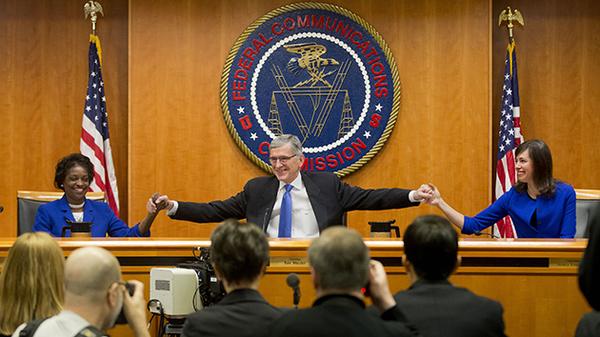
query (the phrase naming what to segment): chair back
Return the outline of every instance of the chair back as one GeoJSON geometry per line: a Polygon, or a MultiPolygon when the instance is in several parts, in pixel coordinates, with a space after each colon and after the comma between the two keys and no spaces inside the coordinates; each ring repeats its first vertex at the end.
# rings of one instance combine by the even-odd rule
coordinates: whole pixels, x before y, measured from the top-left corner
{"type": "MultiPolygon", "coordinates": [[[[64,192],[19,191],[17,192],[18,215],[17,232],[18,236],[24,233],[32,232],[36,214],[39,207],[43,204],[62,198],[64,192]]],[[[104,201],[104,192],[88,192],[85,197],[92,200],[104,201]]]]}
{"type": "Polygon", "coordinates": [[[589,237],[589,232],[592,226],[600,226],[600,190],[582,189],[576,189],[576,231],[575,238],[585,238],[589,237]]]}

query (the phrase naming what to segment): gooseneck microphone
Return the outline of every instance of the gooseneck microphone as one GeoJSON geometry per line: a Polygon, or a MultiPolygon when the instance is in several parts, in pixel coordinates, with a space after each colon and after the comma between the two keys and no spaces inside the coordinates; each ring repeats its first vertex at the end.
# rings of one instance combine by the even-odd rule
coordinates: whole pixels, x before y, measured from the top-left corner
{"type": "Polygon", "coordinates": [[[286,282],[289,287],[293,289],[293,304],[295,309],[297,309],[299,304],[301,295],[299,286],[300,282],[300,280],[297,274],[295,273],[291,273],[286,277],[286,282]]]}

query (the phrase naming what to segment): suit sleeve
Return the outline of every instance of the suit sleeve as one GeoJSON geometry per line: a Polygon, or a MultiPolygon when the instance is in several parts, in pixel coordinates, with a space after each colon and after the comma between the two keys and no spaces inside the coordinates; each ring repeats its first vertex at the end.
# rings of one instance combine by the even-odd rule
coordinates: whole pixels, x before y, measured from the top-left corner
{"type": "Polygon", "coordinates": [[[220,222],[230,218],[241,219],[246,218],[246,208],[247,204],[246,197],[246,192],[245,190],[226,200],[212,201],[207,203],[185,202],[180,202],[177,211],[171,218],[178,220],[185,220],[199,223],[216,222],[220,222]]]}
{"type": "Polygon", "coordinates": [[[374,189],[365,189],[347,184],[343,182],[338,178],[334,176],[337,193],[340,201],[346,211],[357,210],[378,210],[404,208],[419,205],[420,203],[416,203],[410,202],[409,197],[410,190],[396,188],[374,189]]]}
{"type": "Polygon", "coordinates": [[[600,283],[600,226],[591,226],[589,240],[579,267],[579,283],[580,289],[586,299],[592,308],[597,311],[600,311],[600,287],[598,286],[600,283]]]}
{"type": "Polygon", "coordinates": [[[574,238],[576,231],[576,197],[574,189],[570,185],[567,191],[565,210],[562,218],[561,225],[560,238],[574,238]]]}

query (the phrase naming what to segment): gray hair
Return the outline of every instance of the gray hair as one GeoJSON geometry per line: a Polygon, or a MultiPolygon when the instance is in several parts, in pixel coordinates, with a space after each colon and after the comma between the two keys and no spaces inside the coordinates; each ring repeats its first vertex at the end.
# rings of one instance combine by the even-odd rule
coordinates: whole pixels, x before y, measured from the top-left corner
{"type": "Polygon", "coordinates": [[[278,136],[277,136],[271,141],[270,146],[271,149],[275,148],[279,148],[289,144],[294,154],[299,156],[303,154],[302,151],[302,144],[297,136],[290,134],[283,134],[278,136]]]}
{"type": "Polygon", "coordinates": [[[308,250],[308,255],[309,263],[314,270],[318,281],[318,287],[323,290],[334,290],[353,291],[358,290],[366,285],[369,277],[369,252],[361,237],[357,231],[340,226],[335,226],[329,228],[322,232],[320,236],[312,242],[308,250]]]}

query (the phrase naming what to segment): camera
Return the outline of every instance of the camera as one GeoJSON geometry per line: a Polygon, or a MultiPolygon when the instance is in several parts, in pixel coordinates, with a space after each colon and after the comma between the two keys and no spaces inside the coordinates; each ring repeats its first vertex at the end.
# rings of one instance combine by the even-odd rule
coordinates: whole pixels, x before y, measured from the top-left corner
{"type": "Polygon", "coordinates": [[[150,304],[149,308],[152,313],[174,318],[182,317],[218,302],[226,295],[222,284],[218,280],[210,259],[208,248],[199,248],[194,250],[194,256],[197,260],[178,264],[176,268],[152,268],[150,274],[150,304]]]}

